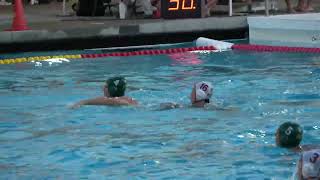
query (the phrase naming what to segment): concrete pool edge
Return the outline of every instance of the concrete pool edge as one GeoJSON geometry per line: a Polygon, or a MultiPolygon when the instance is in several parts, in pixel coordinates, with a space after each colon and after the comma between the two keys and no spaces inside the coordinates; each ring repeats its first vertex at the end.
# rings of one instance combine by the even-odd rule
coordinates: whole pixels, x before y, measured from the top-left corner
{"type": "Polygon", "coordinates": [[[106,27],[91,27],[87,28],[86,26],[79,28],[62,28],[58,30],[42,29],[44,30],[16,31],[8,31],[0,32],[0,52],[11,53],[9,52],[40,51],[46,50],[77,49],[107,47],[154,44],[167,43],[172,43],[192,41],[198,37],[204,36],[216,39],[236,39],[245,38],[248,33],[247,17],[241,16],[234,17],[219,17],[199,19],[192,19],[172,20],[157,22],[153,22],[130,25],[125,25],[106,27]]]}

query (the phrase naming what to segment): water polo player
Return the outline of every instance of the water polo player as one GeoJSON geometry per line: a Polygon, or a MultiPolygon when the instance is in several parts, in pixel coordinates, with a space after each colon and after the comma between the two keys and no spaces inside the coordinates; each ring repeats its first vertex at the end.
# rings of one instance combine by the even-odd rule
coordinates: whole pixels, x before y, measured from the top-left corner
{"type": "Polygon", "coordinates": [[[282,124],[281,124],[277,130],[275,138],[276,144],[277,146],[285,148],[288,148],[294,151],[299,152],[308,151],[314,149],[320,149],[320,146],[317,144],[306,144],[302,145],[300,144],[302,140],[303,136],[303,131],[302,127],[298,124],[293,122],[286,122],[282,124]]]}
{"type": "MultiPolygon", "coordinates": [[[[212,95],[213,88],[211,83],[203,81],[196,83],[193,86],[190,97],[192,107],[205,107],[206,104],[210,103],[210,99],[212,95]]],[[[161,103],[160,105],[160,109],[158,110],[166,110],[171,109],[184,107],[182,105],[175,103],[170,102],[168,103],[161,103]]]]}
{"type": "Polygon", "coordinates": [[[307,151],[306,151],[302,153],[297,166],[298,167],[297,172],[297,179],[300,180],[311,180],[311,179],[315,180],[319,180],[320,178],[320,149],[313,149],[315,150],[307,151]]]}
{"type": "Polygon", "coordinates": [[[99,97],[91,99],[83,100],[73,105],[72,108],[79,107],[83,105],[136,105],[139,103],[131,97],[125,96],[126,87],[126,83],[127,85],[125,78],[121,77],[114,77],[108,79],[103,89],[104,95],[104,96],[99,97]]]}
{"type": "Polygon", "coordinates": [[[286,122],[282,124],[281,124],[277,130],[276,135],[276,144],[280,147],[288,148],[301,149],[300,144],[303,135],[303,131],[300,125],[296,123],[292,122],[286,122]]]}

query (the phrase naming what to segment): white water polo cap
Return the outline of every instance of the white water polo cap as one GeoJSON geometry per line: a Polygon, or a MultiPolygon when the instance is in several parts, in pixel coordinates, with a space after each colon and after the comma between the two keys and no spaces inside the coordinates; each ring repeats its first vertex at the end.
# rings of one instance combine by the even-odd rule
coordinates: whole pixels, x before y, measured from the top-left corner
{"type": "Polygon", "coordinates": [[[303,152],[302,157],[302,174],[303,178],[320,178],[320,149],[315,149],[317,150],[314,150],[303,152]]]}
{"type": "Polygon", "coordinates": [[[202,81],[203,82],[199,82],[195,84],[195,91],[196,97],[196,101],[205,100],[209,100],[211,98],[212,94],[213,88],[212,84],[208,82],[202,81]]]}

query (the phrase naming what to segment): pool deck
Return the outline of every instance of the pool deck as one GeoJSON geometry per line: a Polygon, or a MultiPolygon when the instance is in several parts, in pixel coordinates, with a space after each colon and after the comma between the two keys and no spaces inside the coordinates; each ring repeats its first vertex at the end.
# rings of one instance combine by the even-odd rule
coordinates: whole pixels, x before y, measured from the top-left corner
{"type": "Polygon", "coordinates": [[[225,14],[223,16],[217,15],[212,17],[197,19],[179,19],[175,20],[159,19],[145,19],[141,18],[121,20],[111,16],[95,17],[61,16],[62,12],[61,3],[53,2],[49,4],[37,5],[27,5],[24,10],[28,26],[31,30],[23,31],[6,31],[11,28],[13,16],[12,7],[8,6],[0,6],[0,52],[11,52],[65,49],[78,49],[89,48],[110,47],[167,43],[173,43],[187,41],[191,41],[201,36],[217,39],[237,39],[247,37],[248,31],[247,14],[242,14],[230,17],[225,14]]]}

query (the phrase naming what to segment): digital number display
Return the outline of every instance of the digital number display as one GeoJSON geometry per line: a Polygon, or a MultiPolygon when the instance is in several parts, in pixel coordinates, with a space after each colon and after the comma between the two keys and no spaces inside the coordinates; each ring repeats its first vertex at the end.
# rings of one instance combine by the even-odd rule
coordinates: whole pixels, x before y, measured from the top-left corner
{"type": "Polygon", "coordinates": [[[200,18],[201,16],[201,0],[161,0],[162,17],[167,19],[186,18],[200,18]]]}

